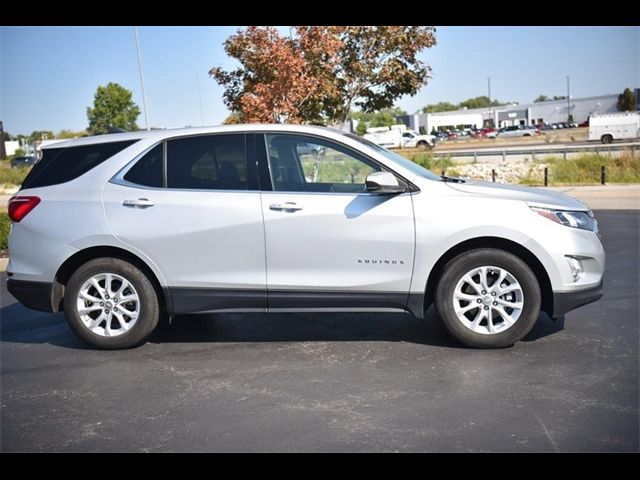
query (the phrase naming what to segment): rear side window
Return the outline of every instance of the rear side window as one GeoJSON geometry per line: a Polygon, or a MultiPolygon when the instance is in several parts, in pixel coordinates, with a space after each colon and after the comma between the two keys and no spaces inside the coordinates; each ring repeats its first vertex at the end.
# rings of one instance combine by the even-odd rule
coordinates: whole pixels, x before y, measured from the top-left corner
{"type": "Polygon", "coordinates": [[[155,187],[159,188],[163,187],[163,144],[159,144],[147,153],[141,158],[136,163],[124,176],[124,180],[143,186],[155,187]]]}
{"type": "Polygon", "coordinates": [[[22,185],[23,189],[43,187],[64,183],[75,179],[131,145],[139,140],[102,143],[73,147],[44,149],[42,159],[36,163],[25,179],[22,185]]]}
{"type": "Polygon", "coordinates": [[[222,190],[248,190],[245,134],[216,134],[218,135],[199,136],[167,141],[167,188],[222,190]]]}

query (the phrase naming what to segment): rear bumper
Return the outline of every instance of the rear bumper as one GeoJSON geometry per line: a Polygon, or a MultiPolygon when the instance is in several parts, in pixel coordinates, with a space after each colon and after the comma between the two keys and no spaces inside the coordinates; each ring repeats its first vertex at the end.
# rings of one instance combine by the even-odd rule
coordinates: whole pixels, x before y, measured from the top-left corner
{"type": "Polygon", "coordinates": [[[572,292],[553,292],[553,312],[552,317],[555,318],[579,307],[596,301],[603,296],[603,282],[601,281],[597,286],[589,289],[572,292]]]}
{"type": "Polygon", "coordinates": [[[28,308],[48,312],[53,312],[52,301],[52,283],[38,282],[9,279],[7,281],[7,290],[23,305],[28,308]]]}

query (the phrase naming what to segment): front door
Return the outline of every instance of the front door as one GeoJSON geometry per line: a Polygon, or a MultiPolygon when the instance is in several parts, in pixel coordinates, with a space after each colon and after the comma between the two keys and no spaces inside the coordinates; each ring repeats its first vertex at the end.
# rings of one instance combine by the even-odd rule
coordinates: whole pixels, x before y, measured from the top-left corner
{"type": "Polygon", "coordinates": [[[343,145],[310,136],[286,134],[265,134],[265,141],[272,191],[262,191],[262,208],[265,224],[268,301],[269,309],[306,308],[350,308],[358,311],[373,308],[387,308],[402,309],[406,307],[412,273],[415,235],[411,194],[379,195],[366,192],[365,179],[367,175],[382,168],[379,164],[343,145]]]}
{"type": "Polygon", "coordinates": [[[252,137],[242,134],[213,134],[173,139],[158,145],[140,158],[137,163],[118,180],[108,183],[104,191],[104,202],[107,218],[114,234],[134,251],[141,252],[157,266],[165,277],[171,293],[175,313],[218,311],[237,309],[266,309],[266,280],[263,221],[254,160],[247,163],[247,139],[252,137]]]}

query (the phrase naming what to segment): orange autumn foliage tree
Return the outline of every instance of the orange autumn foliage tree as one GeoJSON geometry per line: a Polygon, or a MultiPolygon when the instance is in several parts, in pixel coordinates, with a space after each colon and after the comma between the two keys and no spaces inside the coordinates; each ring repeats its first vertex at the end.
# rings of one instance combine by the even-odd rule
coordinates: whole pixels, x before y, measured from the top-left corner
{"type": "Polygon", "coordinates": [[[271,27],[249,27],[244,31],[240,31],[225,42],[225,51],[231,56],[239,60],[243,67],[229,72],[219,68],[212,68],[209,73],[221,84],[225,86],[224,101],[232,112],[237,112],[242,122],[253,123],[300,123],[306,120],[302,114],[306,101],[312,109],[311,104],[324,95],[323,91],[332,89],[323,71],[332,63],[340,42],[331,36],[331,31],[315,27],[306,27],[300,31],[296,39],[281,37],[276,29],[271,27]],[[321,59],[322,62],[311,61],[311,57],[321,59]]]}
{"type": "Polygon", "coordinates": [[[212,68],[209,73],[217,82],[225,87],[223,97],[226,105],[242,122],[275,123],[310,123],[331,124],[345,121],[354,105],[366,113],[392,107],[395,100],[404,95],[414,95],[428,80],[431,67],[416,57],[421,51],[436,44],[435,29],[431,27],[382,26],[378,27],[338,26],[311,27],[299,26],[294,28],[290,37],[282,37],[274,27],[253,27],[239,31],[226,40],[224,46],[228,55],[238,60],[241,66],[234,70],[226,71],[220,67],[212,68]]]}

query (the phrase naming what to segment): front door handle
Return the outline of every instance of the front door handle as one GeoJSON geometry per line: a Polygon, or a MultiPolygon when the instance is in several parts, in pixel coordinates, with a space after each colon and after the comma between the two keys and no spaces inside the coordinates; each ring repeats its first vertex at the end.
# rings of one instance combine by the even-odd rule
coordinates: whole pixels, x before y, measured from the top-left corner
{"type": "Polygon", "coordinates": [[[123,200],[122,204],[127,207],[142,208],[148,208],[154,206],[155,204],[154,202],[146,198],[139,198],[137,199],[123,200]]]}
{"type": "Polygon", "coordinates": [[[298,211],[303,209],[303,206],[299,205],[294,202],[286,202],[283,204],[271,204],[270,207],[271,210],[284,211],[298,211]]]}

